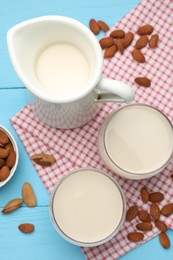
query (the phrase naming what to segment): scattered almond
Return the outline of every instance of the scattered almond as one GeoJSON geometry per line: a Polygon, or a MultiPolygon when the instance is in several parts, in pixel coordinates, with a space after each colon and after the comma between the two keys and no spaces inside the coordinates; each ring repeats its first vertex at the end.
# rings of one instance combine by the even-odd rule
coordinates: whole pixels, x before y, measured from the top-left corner
{"type": "Polygon", "coordinates": [[[134,34],[131,32],[127,32],[129,33],[125,34],[125,36],[123,40],[123,44],[124,48],[125,48],[129,47],[132,42],[134,38],[134,34]]]}
{"type": "Polygon", "coordinates": [[[152,203],[150,207],[150,214],[154,220],[159,220],[160,216],[161,215],[159,206],[155,203],[152,203]]]}
{"type": "Polygon", "coordinates": [[[149,196],[149,201],[154,202],[152,203],[161,202],[164,198],[164,197],[162,193],[160,192],[152,192],[154,193],[150,193],[149,196]]]}
{"type": "Polygon", "coordinates": [[[167,217],[171,215],[172,213],[173,215],[173,203],[168,203],[170,204],[166,204],[166,205],[162,207],[161,212],[161,214],[167,217]]]}
{"type": "Polygon", "coordinates": [[[14,199],[8,202],[5,206],[2,211],[2,213],[6,214],[12,212],[17,209],[22,205],[23,201],[21,198],[18,198],[14,199]]]}
{"type": "Polygon", "coordinates": [[[163,221],[159,220],[158,220],[154,222],[156,223],[155,224],[158,229],[163,232],[166,232],[167,231],[167,227],[165,223],[163,221]]]}
{"type": "Polygon", "coordinates": [[[140,63],[144,63],[145,61],[145,57],[141,51],[137,49],[134,49],[132,53],[133,59],[140,63]]]}
{"type": "Polygon", "coordinates": [[[152,33],[154,29],[153,26],[149,25],[151,24],[147,24],[145,25],[140,27],[137,32],[139,35],[148,35],[152,33]]]}
{"type": "Polygon", "coordinates": [[[31,160],[32,160],[36,163],[42,166],[49,166],[53,165],[56,161],[53,155],[45,154],[36,154],[32,156],[31,155],[31,160]]]}
{"type": "Polygon", "coordinates": [[[10,173],[10,168],[9,167],[5,165],[6,166],[3,166],[0,170],[0,182],[3,181],[4,181],[9,177],[10,173]]]}
{"type": "Polygon", "coordinates": [[[126,221],[130,222],[132,220],[137,216],[138,212],[138,207],[135,205],[132,206],[127,210],[126,215],[126,221]]]}
{"type": "Polygon", "coordinates": [[[146,35],[142,35],[137,41],[135,45],[136,50],[137,49],[141,49],[145,47],[147,45],[148,41],[148,37],[146,35]]]}
{"type": "Polygon", "coordinates": [[[102,48],[103,49],[107,48],[113,45],[114,45],[114,39],[111,37],[106,37],[104,38],[103,38],[99,41],[100,45],[102,48]]]}
{"type": "Polygon", "coordinates": [[[162,232],[159,234],[159,240],[161,245],[166,249],[170,248],[170,241],[166,233],[162,232]]]}
{"type": "Polygon", "coordinates": [[[36,199],[33,188],[32,187],[30,183],[26,182],[25,182],[22,188],[22,196],[25,203],[28,207],[32,207],[36,206],[36,199]]]}
{"type": "Polygon", "coordinates": [[[0,148],[0,158],[2,159],[7,158],[9,154],[9,150],[5,148],[0,148]]]}
{"type": "Polygon", "coordinates": [[[16,159],[16,153],[13,149],[12,152],[11,150],[8,156],[6,161],[6,165],[10,168],[12,168],[14,166],[16,159]]]}
{"type": "Polygon", "coordinates": [[[136,79],[135,77],[135,82],[139,85],[145,87],[149,87],[151,83],[151,82],[148,78],[144,77],[137,77],[136,79]]]}
{"type": "Polygon", "coordinates": [[[158,34],[153,34],[155,35],[152,35],[149,41],[149,47],[153,49],[154,48],[156,48],[158,44],[159,38],[158,34]]]}
{"type": "Polygon", "coordinates": [[[105,50],[104,54],[104,58],[110,58],[114,56],[114,55],[117,51],[117,45],[115,44],[111,46],[105,50]]]}
{"type": "Polygon", "coordinates": [[[132,232],[127,235],[128,240],[130,240],[132,242],[138,242],[143,240],[144,238],[144,234],[140,232],[132,232]]]}
{"type": "Polygon", "coordinates": [[[116,42],[118,49],[122,55],[124,52],[124,47],[123,43],[121,39],[117,39],[116,42]]]}
{"type": "Polygon", "coordinates": [[[21,232],[26,233],[32,233],[34,230],[34,225],[30,223],[22,223],[24,224],[20,224],[18,227],[21,232]]]}
{"type": "Polygon", "coordinates": [[[98,20],[98,24],[101,30],[104,30],[102,31],[106,32],[110,29],[108,25],[103,21],[102,20],[98,20]]]}
{"type": "Polygon", "coordinates": [[[4,145],[8,143],[9,141],[9,139],[7,135],[4,131],[0,130],[0,143],[4,145]]]}
{"type": "Polygon", "coordinates": [[[142,223],[138,223],[136,226],[137,229],[141,231],[148,231],[152,230],[152,226],[151,222],[140,222],[142,223]]]}
{"type": "Polygon", "coordinates": [[[150,222],[151,220],[150,216],[145,210],[141,210],[138,212],[138,216],[139,220],[140,220],[144,222],[150,222]]]}
{"type": "Polygon", "coordinates": [[[140,192],[142,201],[144,202],[142,203],[147,203],[149,199],[149,193],[146,186],[142,188],[141,188],[140,192]]]}
{"type": "Polygon", "coordinates": [[[124,38],[125,36],[125,32],[122,30],[115,30],[111,32],[110,35],[111,37],[116,38],[124,38]]]}
{"type": "Polygon", "coordinates": [[[100,28],[98,24],[95,19],[91,18],[93,19],[90,19],[89,24],[90,30],[96,35],[100,32],[100,28]]]}

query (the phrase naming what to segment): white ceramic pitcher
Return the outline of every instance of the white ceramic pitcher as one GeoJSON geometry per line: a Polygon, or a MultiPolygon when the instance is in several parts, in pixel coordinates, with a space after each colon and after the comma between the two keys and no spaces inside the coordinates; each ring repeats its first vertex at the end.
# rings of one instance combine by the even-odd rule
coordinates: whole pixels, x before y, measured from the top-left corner
{"type": "Polygon", "coordinates": [[[78,21],[68,17],[58,16],[43,16],[25,21],[12,27],[7,34],[7,41],[10,58],[16,72],[20,79],[29,91],[29,93],[33,95],[34,99],[32,106],[34,114],[44,123],[54,127],[68,129],[78,127],[83,125],[90,121],[98,112],[102,102],[128,102],[134,100],[134,94],[131,87],[122,82],[106,78],[102,78],[103,54],[97,39],[89,29],[78,21]],[[65,42],[73,45],[81,51],[86,57],[89,63],[91,73],[89,81],[86,86],[76,93],[65,96],[50,94],[44,91],[35,73],[35,63],[39,53],[47,46],[59,42],[65,42]]]}

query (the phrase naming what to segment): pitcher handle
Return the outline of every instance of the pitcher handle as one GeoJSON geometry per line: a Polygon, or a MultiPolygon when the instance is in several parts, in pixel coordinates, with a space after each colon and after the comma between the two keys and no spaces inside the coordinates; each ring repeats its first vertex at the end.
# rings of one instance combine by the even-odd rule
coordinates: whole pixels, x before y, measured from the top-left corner
{"type": "Polygon", "coordinates": [[[129,102],[133,101],[135,96],[134,93],[133,89],[128,85],[123,82],[117,80],[113,80],[108,78],[102,78],[97,86],[97,89],[104,90],[104,92],[98,92],[98,95],[96,99],[95,98],[95,102],[121,102],[119,103],[125,102],[129,102]]]}

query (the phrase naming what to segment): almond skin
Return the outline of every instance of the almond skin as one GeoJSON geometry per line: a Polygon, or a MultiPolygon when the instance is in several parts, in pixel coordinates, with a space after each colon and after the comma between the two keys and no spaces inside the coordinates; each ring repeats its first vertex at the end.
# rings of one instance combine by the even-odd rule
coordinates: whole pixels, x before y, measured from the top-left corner
{"type": "Polygon", "coordinates": [[[164,198],[164,197],[162,193],[160,192],[152,192],[154,193],[150,193],[149,196],[149,201],[154,202],[152,203],[161,202],[164,198]]]}
{"type": "Polygon", "coordinates": [[[155,203],[152,203],[150,207],[150,214],[154,220],[159,220],[160,216],[161,215],[159,206],[155,203]]]}
{"type": "Polygon", "coordinates": [[[140,222],[142,223],[138,223],[136,226],[137,229],[141,231],[148,231],[152,230],[152,226],[151,222],[140,222]]]}
{"type": "Polygon", "coordinates": [[[147,24],[143,26],[142,26],[138,29],[137,34],[142,35],[148,35],[152,33],[154,29],[153,26],[149,25],[151,24],[147,24]]]}
{"type": "Polygon", "coordinates": [[[166,204],[166,205],[162,207],[161,212],[161,214],[167,217],[171,215],[172,213],[173,215],[173,203],[168,203],[170,204],[166,204]]]}
{"type": "Polygon", "coordinates": [[[114,38],[124,38],[125,36],[125,32],[122,30],[115,30],[111,32],[110,36],[114,38]]]}
{"type": "Polygon", "coordinates": [[[114,56],[117,51],[117,45],[113,44],[115,45],[113,45],[105,50],[104,54],[104,58],[110,58],[114,56]]]}
{"type": "Polygon", "coordinates": [[[14,149],[12,144],[10,140],[5,146],[6,149],[10,151],[13,151],[14,149]]]}
{"type": "Polygon", "coordinates": [[[0,158],[0,168],[1,168],[6,164],[5,160],[0,158]]]}
{"type": "Polygon", "coordinates": [[[36,199],[33,188],[32,187],[30,183],[26,182],[25,182],[22,188],[22,196],[25,203],[28,207],[32,207],[36,206],[36,199]]]}
{"type": "Polygon", "coordinates": [[[157,47],[158,45],[159,38],[158,34],[153,34],[155,35],[152,35],[149,41],[149,47],[152,48],[152,49],[157,47]]]}
{"type": "Polygon", "coordinates": [[[144,210],[142,210],[138,212],[138,216],[139,220],[141,220],[143,222],[150,222],[151,220],[150,215],[144,210]]]}
{"type": "Polygon", "coordinates": [[[138,62],[140,63],[144,63],[145,61],[145,57],[141,51],[137,49],[134,49],[132,53],[133,59],[138,62]]]}
{"type": "Polygon", "coordinates": [[[122,55],[124,52],[124,47],[123,43],[121,39],[117,39],[116,42],[118,49],[122,55]]]}
{"type": "Polygon", "coordinates": [[[100,45],[102,48],[103,49],[110,47],[110,46],[114,45],[114,39],[111,37],[105,37],[107,38],[103,38],[99,41],[100,45]]]}
{"type": "Polygon", "coordinates": [[[9,150],[8,150],[5,148],[0,148],[0,158],[2,159],[7,158],[9,154],[9,150]]]}
{"type": "Polygon", "coordinates": [[[163,248],[167,249],[170,248],[170,241],[166,233],[162,232],[159,234],[159,239],[160,243],[163,247],[163,248]]]}
{"type": "Polygon", "coordinates": [[[149,193],[146,186],[142,188],[141,188],[140,192],[142,201],[144,202],[142,203],[147,203],[149,199],[149,193]]]}
{"type": "Polygon", "coordinates": [[[2,213],[5,214],[12,212],[17,209],[22,205],[23,201],[21,198],[18,198],[14,199],[8,202],[4,208],[3,207],[2,213]]]}
{"type": "Polygon", "coordinates": [[[103,21],[102,20],[98,20],[98,24],[101,30],[104,30],[102,31],[106,32],[110,29],[108,25],[103,21]]]}
{"type": "Polygon", "coordinates": [[[10,173],[10,168],[9,167],[5,165],[5,166],[2,167],[0,171],[0,182],[3,181],[4,181],[9,177],[10,173]]]}
{"type": "Polygon", "coordinates": [[[128,240],[130,240],[132,242],[138,242],[143,240],[144,238],[144,234],[140,232],[132,232],[127,235],[128,240]]]}
{"type": "Polygon", "coordinates": [[[162,221],[159,220],[155,221],[155,224],[158,229],[162,232],[166,232],[167,231],[167,227],[165,223],[162,221]]]}
{"type": "Polygon", "coordinates": [[[138,207],[135,205],[132,206],[127,210],[126,215],[126,221],[130,222],[131,221],[137,216],[138,212],[138,207]]]}
{"type": "Polygon", "coordinates": [[[135,45],[136,50],[137,49],[141,49],[145,47],[147,45],[148,41],[148,37],[146,35],[142,35],[137,41],[135,45]]]}
{"type": "Polygon", "coordinates": [[[32,160],[36,163],[42,166],[49,166],[53,165],[56,161],[53,155],[45,154],[36,154],[31,156],[31,160],[32,160]]]}
{"type": "Polygon", "coordinates": [[[26,233],[32,233],[34,230],[34,225],[30,223],[22,223],[24,224],[20,224],[18,227],[21,232],[26,233]]]}
{"type": "Polygon", "coordinates": [[[131,32],[127,32],[129,33],[125,34],[125,36],[123,40],[124,49],[125,48],[126,48],[130,46],[133,41],[134,37],[134,34],[131,32]]]}
{"type": "Polygon", "coordinates": [[[146,87],[150,87],[151,83],[151,82],[148,78],[144,77],[137,77],[136,79],[135,77],[135,81],[138,85],[148,88],[146,87]]]}
{"type": "Polygon", "coordinates": [[[90,19],[89,24],[90,30],[96,35],[100,32],[100,28],[98,24],[95,19],[91,18],[93,19],[90,19]]]}
{"type": "Polygon", "coordinates": [[[16,153],[13,149],[13,151],[10,151],[10,153],[8,157],[7,156],[6,165],[10,168],[12,168],[14,165],[16,161],[16,153]]]}
{"type": "Polygon", "coordinates": [[[1,130],[0,131],[0,143],[4,145],[8,143],[9,141],[9,139],[6,133],[1,130]]]}

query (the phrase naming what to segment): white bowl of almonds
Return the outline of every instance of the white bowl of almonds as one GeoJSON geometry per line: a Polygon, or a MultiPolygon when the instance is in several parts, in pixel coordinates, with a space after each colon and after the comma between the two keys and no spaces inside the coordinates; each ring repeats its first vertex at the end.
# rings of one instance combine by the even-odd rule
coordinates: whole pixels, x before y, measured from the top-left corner
{"type": "Polygon", "coordinates": [[[18,155],[19,157],[18,149],[17,145],[12,135],[11,134],[4,126],[0,125],[0,187],[4,186],[12,177],[17,167],[18,161],[18,155]]]}

